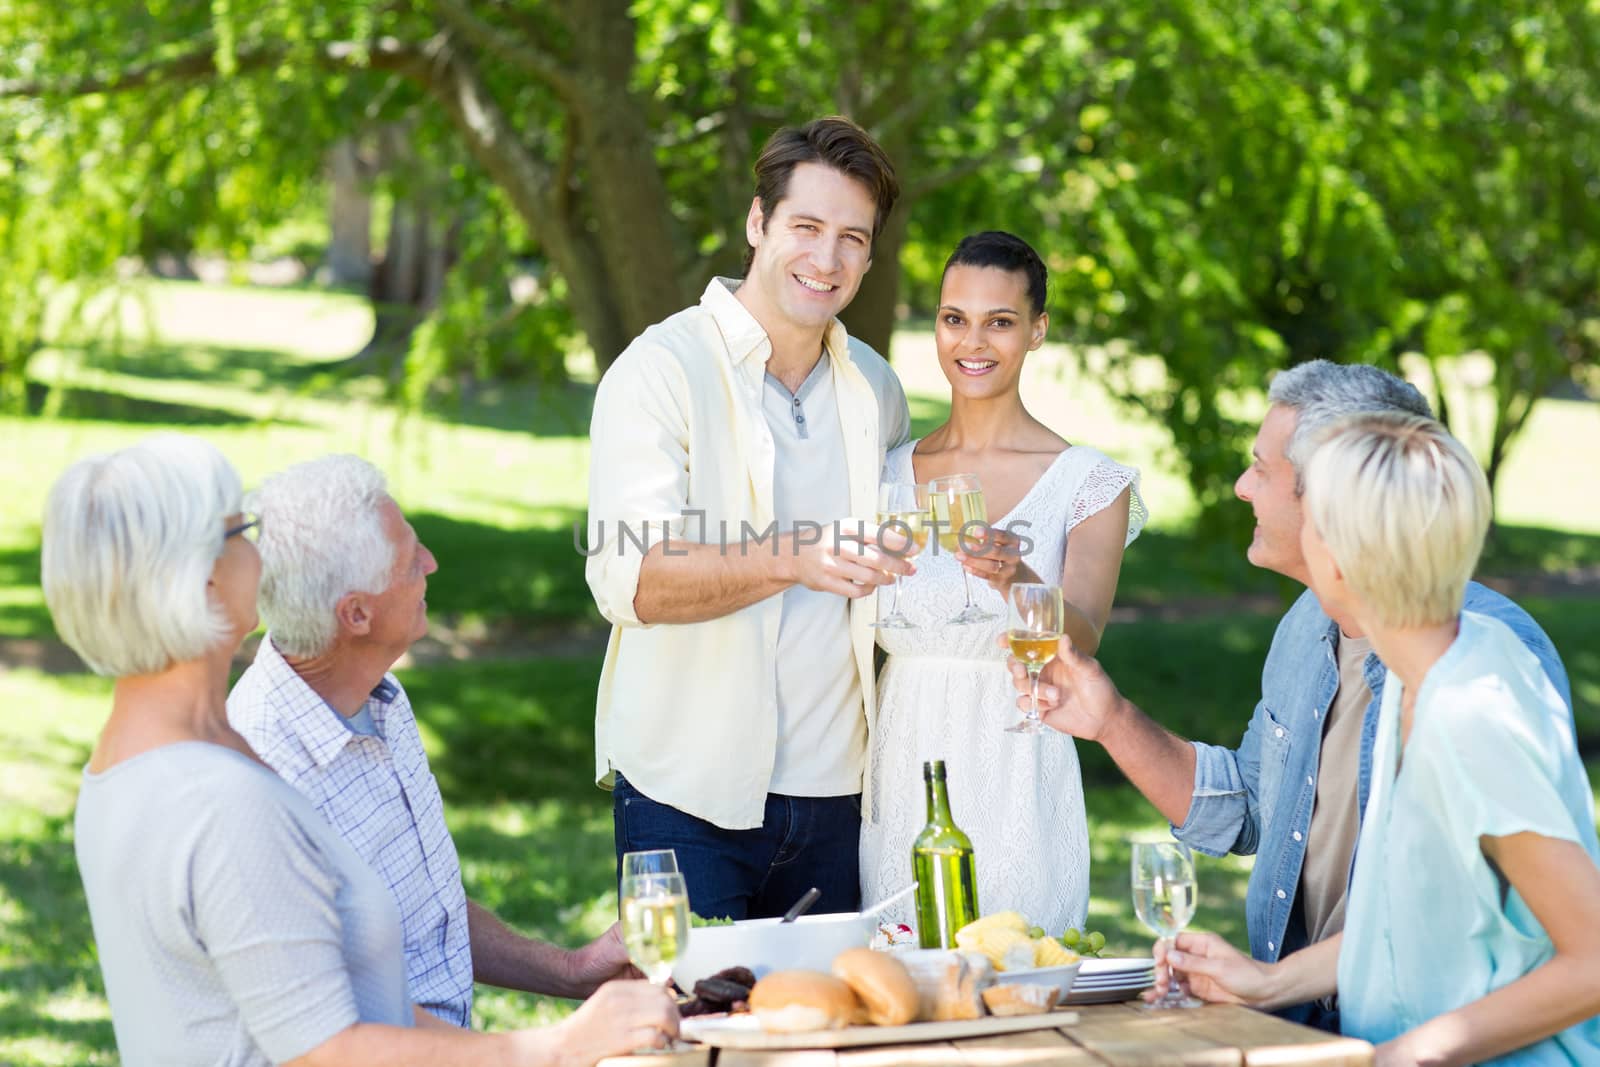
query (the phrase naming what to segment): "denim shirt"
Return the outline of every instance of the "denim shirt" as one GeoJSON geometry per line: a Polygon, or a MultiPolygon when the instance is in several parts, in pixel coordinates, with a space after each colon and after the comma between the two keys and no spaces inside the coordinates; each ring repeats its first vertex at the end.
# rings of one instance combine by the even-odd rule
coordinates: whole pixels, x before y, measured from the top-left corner
{"type": "MultiPolygon", "coordinates": [[[[1314,594],[1307,589],[1279,623],[1263,669],[1261,699],[1237,750],[1193,741],[1197,759],[1194,789],[1187,818],[1173,833],[1191,847],[1208,855],[1253,854],[1257,857],[1247,886],[1246,915],[1252,957],[1270,962],[1305,945],[1308,936],[1296,902],[1306,839],[1314,804],[1324,721],[1340,683],[1337,658],[1338,626],[1322,610],[1314,594]]],[[[1524,610],[1502,595],[1474,582],[1467,586],[1464,609],[1501,620],[1538,659],[1571,713],[1572,699],[1566,672],[1550,638],[1524,610]]],[[[1368,654],[1362,669],[1374,696],[1365,713],[1359,755],[1358,797],[1363,813],[1369,796],[1374,743],[1386,669],[1375,654],[1368,654]]]]}

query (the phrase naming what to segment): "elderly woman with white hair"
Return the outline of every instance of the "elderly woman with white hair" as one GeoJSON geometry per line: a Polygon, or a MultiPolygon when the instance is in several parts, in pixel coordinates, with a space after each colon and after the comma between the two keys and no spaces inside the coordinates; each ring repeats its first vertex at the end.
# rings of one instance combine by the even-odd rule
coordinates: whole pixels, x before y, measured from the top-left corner
{"type": "MultiPolygon", "coordinates": [[[[260,564],[236,473],[216,449],[191,436],[159,435],[120,451],[79,461],[59,478],[49,498],[43,536],[43,586],[59,634],[98,673],[116,678],[111,712],[85,769],[76,815],[76,848],[122,1060],[125,1064],[370,1064],[582,1062],[620,1050],[600,1045],[601,1023],[629,991],[597,997],[559,1025],[542,1030],[484,1035],[430,1023],[408,998],[399,917],[385,885],[301,796],[260,762],[228,722],[224,706],[231,656],[255,625],[260,564]]],[[[676,1032],[676,1018],[662,1018],[661,1033],[676,1032]]]]}
{"type": "Polygon", "coordinates": [[[1436,422],[1415,415],[1368,415],[1333,425],[1319,441],[1307,468],[1302,546],[1317,597],[1357,617],[1389,672],[1378,722],[1372,792],[1363,816],[1344,932],[1272,964],[1251,961],[1213,934],[1186,933],[1156,951],[1202,998],[1271,1008],[1339,992],[1342,1031],[1378,1043],[1378,1064],[1571,1064],[1600,1062],[1600,863],[1593,799],[1565,705],[1535,658],[1502,622],[1462,610],[1463,590],[1476,564],[1491,515],[1488,484],[1473,457],[1436,422]]]}

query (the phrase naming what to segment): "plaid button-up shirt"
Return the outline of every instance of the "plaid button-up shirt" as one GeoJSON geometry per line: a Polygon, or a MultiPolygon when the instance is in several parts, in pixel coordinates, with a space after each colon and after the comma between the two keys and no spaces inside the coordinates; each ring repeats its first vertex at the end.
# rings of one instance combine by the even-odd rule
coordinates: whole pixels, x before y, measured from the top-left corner
{"type": "Polygon", "coordinates": [[[460,1027],[470,1025],[473,979],[467,909],[457,853],[444,821],[440,791],[429,767],[408,697],[394,676],[387,674],[357,715],[346,721],[294,672],[273,645],[269,634],[227,700],[229,720],[267,764],[310,800],[390,887],[402,915],[407,982],[414,1002],[460,1027]]]}

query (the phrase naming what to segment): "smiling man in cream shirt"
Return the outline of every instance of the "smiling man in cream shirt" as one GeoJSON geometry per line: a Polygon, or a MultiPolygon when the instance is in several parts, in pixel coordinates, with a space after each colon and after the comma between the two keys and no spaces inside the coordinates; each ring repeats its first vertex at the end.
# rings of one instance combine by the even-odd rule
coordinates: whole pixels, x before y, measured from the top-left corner
{"type": "Polygon", "coordinates": [[[773,134],[755,165],[756,191],[747,218],[748,255],[745,279],[712,279],[699,303],[644,331],[600,382],[593,412],[587,579],[601,612],[614,624],[597,695],[597,778],[613,788],[617,853],[674,848],[698,914],[742,918],[780,914],[813,884],[822,890],[817,912],[857,907],[860,804],[873,696],[871,620],[876,589],[915,568],[875,545],[872,517],[884,453],[908,438],[905,394],[884,359],[848,334],[836,317],[855,295],[899,189],[890,162],[870,136],[845,118],[826,118],[773,134]]]}

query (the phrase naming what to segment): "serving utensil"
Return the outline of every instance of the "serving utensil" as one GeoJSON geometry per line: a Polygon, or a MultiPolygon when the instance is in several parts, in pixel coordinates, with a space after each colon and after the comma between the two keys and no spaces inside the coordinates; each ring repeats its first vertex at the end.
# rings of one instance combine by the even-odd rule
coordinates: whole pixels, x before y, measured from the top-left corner
{"type": "Polygon", "coordinates": [[[821,895],[820,888],[812,887],[788,909],[781,919],[781,923],[792,923],[814,905],[821,895]]]}
{"type": "Polygon", "coordinates": [[[880,914],[889,907],[915,892],[917,884],[914,880],[911,884],[892,894],[877,904],[861,913],[865,917],[872,917],[880,914]]]}

